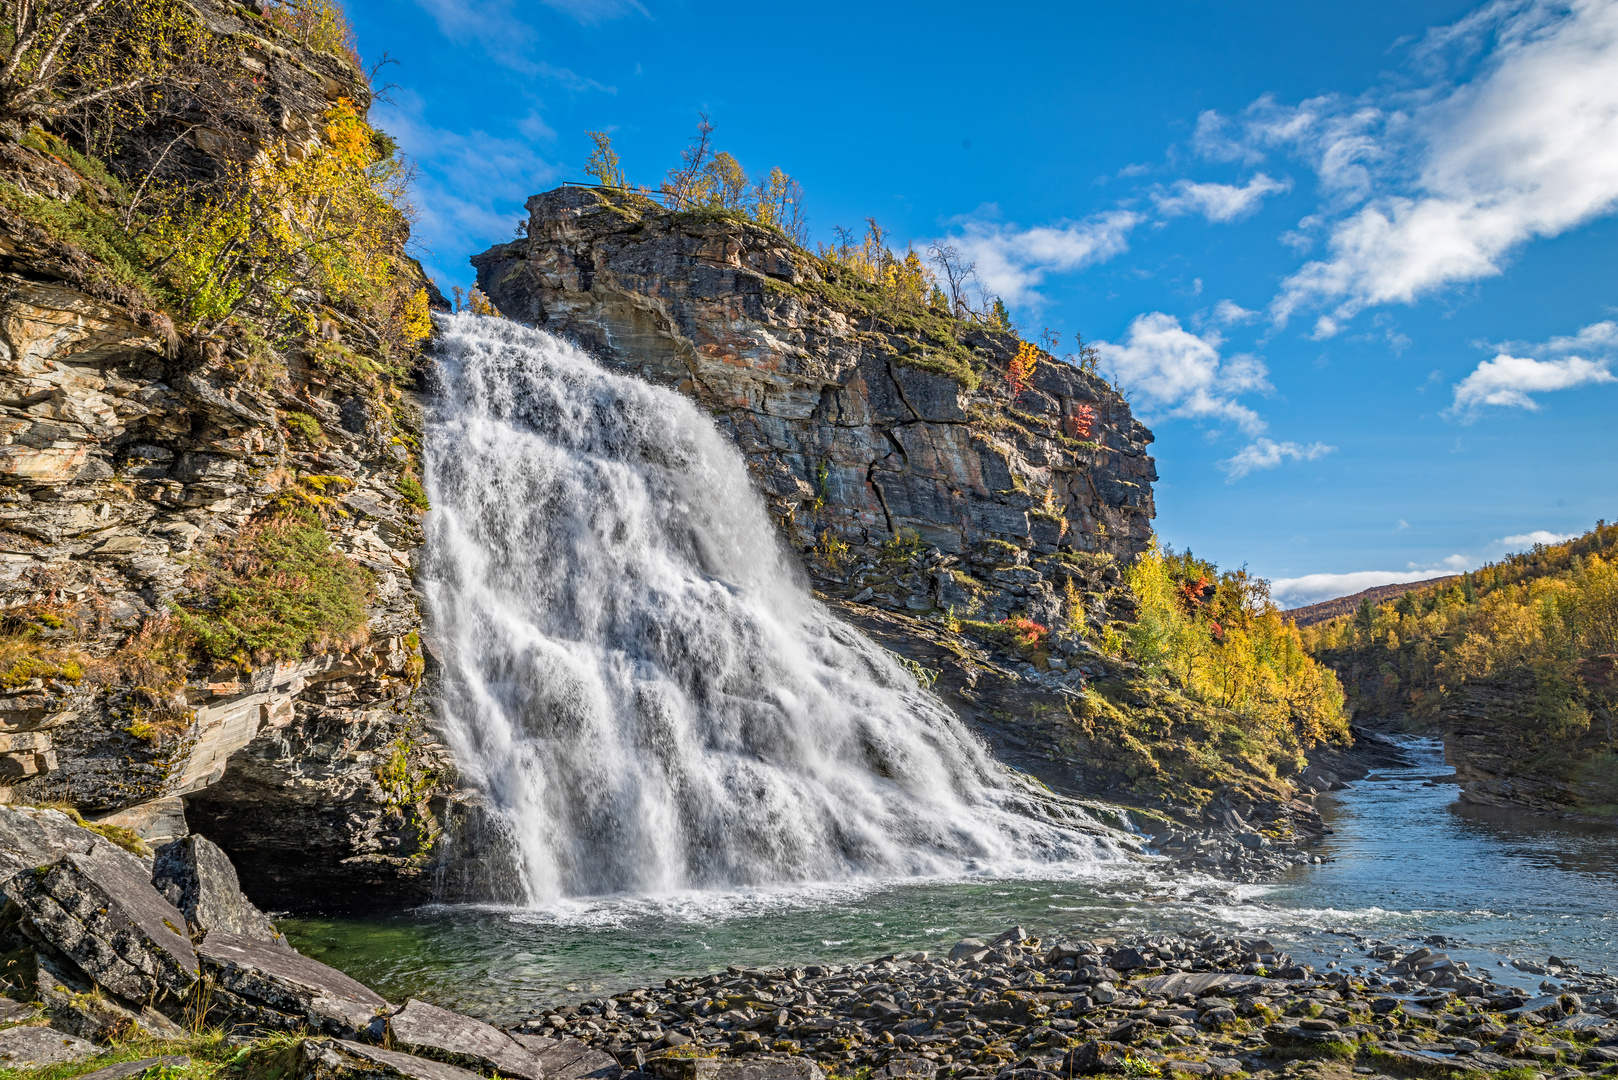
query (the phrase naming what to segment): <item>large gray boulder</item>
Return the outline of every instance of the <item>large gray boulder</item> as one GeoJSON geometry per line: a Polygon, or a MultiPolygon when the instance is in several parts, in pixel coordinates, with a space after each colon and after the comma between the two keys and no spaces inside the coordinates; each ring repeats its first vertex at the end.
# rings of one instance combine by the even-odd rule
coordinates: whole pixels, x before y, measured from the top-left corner
{"type": "Polygon", "coordinates": [[[236,870],[226,854],[216,845],[200,835],[190,835],[157,849],[152,879],[153,885],[183,913],[193,934],[219,930],[241,936],[284,944],[284,940],[268,917],[248,900],[241,890],[236,870]]]}
{"type": "Polygon", "coordinates": [[[46,864],[15,872],[0,882],[0,890],[22,910],[22,933],[66,956],[96,984],[129,1001],[150,1002],[181,998],[191,990],[199,975],[197,957],[186,934],[184,915],[155,891],[143,861],[99,839],[86,854],[70,853],[46,864]]]}
{"type": "Polygon", "coordinates": [[[412,1054],[436,1059],[483,1072],[496,1072],[505,1077],[517,1077],[523,1080],[545,1080],[545,1071],[538,1056],[505,1033],[487,1024],[411,998],[389,1021],[388,1026],[395,1046],[412,1054]]]}
{"type": "Polygon", "coordinates": [[[378,994],[339,971],[269,941],[247,937],[217,929],[210,931],[197,949],[203,970],[215,985],[210,1019],[272,1030],[296,1030],[306,1027],[316,1032],[344,1037],[380,1032],[383,1018],[393,1008],[378,994]]]}
{"type": "Polygon", "coordinates": [[[34,954],[36,1000],[43,1005],[53,1027],[91,1041],[104,1044],[123,1042],[140,1035],[157,1039],[182,1039],[188,1034],[177,1023],[147,1005],[119,1001],[112,995],[98,992],[95,983],[74,965],[46,947],[39,947],[34,954]]]}
{"type": "Polygon", "coordinates": [[[0,873],[43,865],[70,853],[87,853],[100,838],[59,811],[25,807],[0,806],[0,873]]]}

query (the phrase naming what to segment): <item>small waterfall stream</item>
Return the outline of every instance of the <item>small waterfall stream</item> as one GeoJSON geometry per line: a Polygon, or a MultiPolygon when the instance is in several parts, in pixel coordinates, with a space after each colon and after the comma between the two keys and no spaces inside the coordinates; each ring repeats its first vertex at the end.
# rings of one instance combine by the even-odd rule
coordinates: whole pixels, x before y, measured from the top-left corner
{"type": "Polygon", "coordinates": [[[444,646],[446,732],[467,778],[485,790],[509,830],[522,891],[533,905],[576,896],[965,873],[1116,860],[1120,855],[1076,806],[1054,799],[997,764],[953,715],[922,690],[890,656],[817,605],[782,547],[738,453],[699,408],[673,392],[606,370],[558,338],[502,320],[460,314],[444,320],[439,360],[443,389],[429,428],[424,467],[432,505],[424,579],[435,634],[444,646]]]}

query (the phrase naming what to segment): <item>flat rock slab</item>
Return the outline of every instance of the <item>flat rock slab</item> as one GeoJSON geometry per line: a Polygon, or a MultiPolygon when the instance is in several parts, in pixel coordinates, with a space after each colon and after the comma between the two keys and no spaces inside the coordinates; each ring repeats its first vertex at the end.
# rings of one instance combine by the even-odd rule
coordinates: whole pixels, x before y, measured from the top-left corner
{"type": "Polygon", "coordinates": [[[23,910],[41,936],[72,959],[93,981],[127,1000],[148,1001],[169,994],[179,997],[188,992],[199,976],[197,957],[185,932],[185,917],[153,888],[144,862],[103,842],[86,854],[68,854],[44,866],[16,872],[0,883],[0,890],[23,910]]]}
{"type": "Polygon", "coordinates": [[[136,1076],[153,1067],[181,1068],[190,1064],[189,1055],[151,1057],[109,1066],[81,1076],[76,1080],[125,1080],[129,1077],[136,1076]]]}
{"type": "Polygon", "coordinates": [[[0,1068],[11,1070],[27,1069],[84,1060],[102,1051],[95,1044],[48,1027],[29,1026],[12,1028],[0,1032],[0,1068]]]}
{"type": "Polygon", "coordinates": [[[339,971],[273,943],[213,929],[198,948],[201,964],[224,994],[215,994],[219,1009],[245,1022],[289,1029],[305,1024],[318,1031],[342,1036],[365,1031],[391,1006],[378,994],[339,971]]]}
{"type": "Polygon", "coordinates": [[[1278,984],[1277,980],[1262,977],[1227,973],[1191,973],[1182,972],[1140,979],[1131,984],[1133,989],[1155,996],[1171,998],[1186,994],[1200,997],[1213,990],[1259,989],[1278,984]]]}
{"type": "Polygon", "coordinates": [[[664,1057],[648,1061],[645,1069],[663,1080],[824,1080],[824,1074],[812,1060],[801,1057],[744,1059],[664,1057]]]}
{"type": "Polygon", "coordinates": [[[476,1074],[449,1064],[345,1040],[311,1039],[299,1044],[295,1049],[297,1064],[292,1080],[483,1080],[476,1074]]]}
{"type": "Polygon", "coordinates": [[[0,997],[0,1023],[14,1023],[30,1018],[35,1015],[39,1010],[32,1005],[23,1003],[7,998],[0,997]]]}
{"type": "Polygon", "coordinates": [[[0,869],[24,869],[46,864],[70,853],[87,853],[98,839],[96,835],[78,825],[60,811],[21,807],[0,806],[0,869]]]}
{"type": "Polygon", "coordinates": [[[536,1055],[542,1065],[545,1080],[580,1080],[585,1077],[594,1080],[617,1080],[623,1070],[616,1060],[609,1055],[592,1049],[580,1040],[553,1040],[538,1036],[522,1036],[514,1033],[510,1036],[536,1055]]]}
{"type": "Polygon", "coordinates": [[[388,1022],[395,1045],[409,1053],[446,1061],[480,1071],[494,1071],[505,1077],[517,1077],[523,1080],[546,1080],[546,1072],[539,1055],[491,1025],[411,998],[388,1022]]]}

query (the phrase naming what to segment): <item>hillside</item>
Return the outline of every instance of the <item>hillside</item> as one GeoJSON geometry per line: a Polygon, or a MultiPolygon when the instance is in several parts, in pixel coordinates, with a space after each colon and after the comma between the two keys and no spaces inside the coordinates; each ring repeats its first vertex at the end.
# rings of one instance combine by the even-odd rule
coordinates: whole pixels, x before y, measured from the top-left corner
{"type": "Polygon", "coordinates": [[[1439,578],[1373,587],[1357,593],[1287,610],[1287,617],[1301,627],[1311,626],[1353,613],[1366,601],[1376,605],[1395,599],[1413,590],[1446,586],[1460,579],[1458,574],[1439,578]]]}
{"type": "Polygon", "coordinates": [[[1389,602],[1363,597],[1356,611],[1304,629],[1304,639],[1313,654],[1339,673],[1358,718],[1393,718],[1442,733],[1469,800],[1605,818],[1618,814],[1612,672],[1618,637],[1618,527],[1600,521],[1593,530],[1567,543],[1537,547],[1460,577],[1414,589],[1389,602]]]}

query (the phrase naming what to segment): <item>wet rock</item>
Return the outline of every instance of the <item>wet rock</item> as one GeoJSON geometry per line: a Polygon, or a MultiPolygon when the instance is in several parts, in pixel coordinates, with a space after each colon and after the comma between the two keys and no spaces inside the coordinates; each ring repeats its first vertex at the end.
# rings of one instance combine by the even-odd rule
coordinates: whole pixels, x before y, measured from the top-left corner
{"type": "Polygon", "coordinates": [[[184,931],[185,917],[152,888],[146,866],[135,857],[104,842],[97,842],[87,854],[71,854],[36,869],[16,872],[0,884],[0,888],[25,914],[24,933],[61,952],[99,985],[128,1000],[145,1001],[182,998],[198,978],[198,959],[184,931]]]}
{"type": "Polygon", "coordinates": [[[341,1036],[369,1033],[381,1027],[381,1018],[392,1007],[378,994],[339,971],[273,943],[213,929],[196,949],[203,969],[215,985],[209,1017],[214,1020],[274,1030],[296,1030],[305,1026],[314,1031],[341,1036]]]}
{"type": "Polygon", "coordinates": [[[0,1068],[17,1070],[32,1069],[84,1060],[100,1052],[99,1048],[84,1039],[46,1027],[28,1026],[0,1030],[0,1068]]]}
{"type": "Polygon", "coordinates": [[[494,1071],[503,1076],[534,1080],[543,1080],[545,1073],[540,1057],[503,1032],[487,1024],[411,998],[387,1023],[395,1046],[411,1054],[433,1058],[479,1071],[494,1071]]]}
{"type": "Polygon", "coordinates": [[[266,915],[254,906],[242,892],[234,866],[222,850],[203,836],[193,835],[170,843],[156,850],[152,884],[183,913],[192,932],[205,934],[217,930],[236,935],[284,944],[284,940],[266,915]]]}

